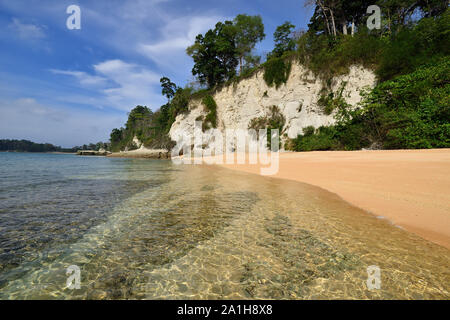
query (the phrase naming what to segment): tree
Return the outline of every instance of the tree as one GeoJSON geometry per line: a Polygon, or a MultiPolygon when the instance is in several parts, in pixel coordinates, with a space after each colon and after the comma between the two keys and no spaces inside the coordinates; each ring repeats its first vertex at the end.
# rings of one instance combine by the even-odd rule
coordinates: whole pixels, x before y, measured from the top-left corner
{"type": "Polygon", "coordinates": [[[157,120],[158,124],[161,129],[166,129],[169,122],[169,117],[170,119],[169,112],[170,105],[169,103],[160,107],[160,109],[157,115],[157,120]]]}
{"type": "Polygon", "coordinates": [[[251,53],[257,43],[261,41],[265,38],[264,25],[261,16],[251,16],[244,14],[239,14],[233,21],[235,32],[235,40],[237,53],[239,57],[240,69],[241,74],[243,70],[245,56],[251,53]]]}
{"type": "Polygon", "coordinates": [[[287,21],[285,23],[277,27],[274,35],[275,47],[273,51],[273,55],[277,57],[281,57],[284,52],[293,51],[295,48],[295,42],[292,36],[293,31],[296,27],[294,25],[287,21]]]}
{"type": "Polygon", "coordinates": [[[204,35],[199,34],[196,38],[196,42],[185,51],[194,59],[194,66],[192,70],[193,75],[198,77],[201,84],[206,84],[211,88],[229,79],[235,75],[238,62],[236,56],[235,29],[231,21],[226,21],[217,23],[214,30],[210,30],[204,35]]]}
{"type": "Polygon", "coordinates": [[[123,128],[119,129],[115,128],[116,129],[113,129],[110,135],[110,141],[112,144],[115,143],[119,142],[122,138],[123,128]]]}
{"type": "Polygon", "coordinates": [[[436,16],[440,15],[447,10],[448,6],[448,0],[380,0],[376,3],[383,9],[383,14],[388,14],[388,20],[392,23],[394,27],[400,27],[405,25],[406,21],[412,17],[418,8],[421,11],[425,17],[436,16]]]}
{"type": "Polygon", "coordinates": [[[153,113],[148,107],[144,106],[136,106],[129,114],[127,123],[126,124],[126,129],[128,130],[136,127],[136,125],[145,121],[151,117],[153,113]]]}
{"type": "Polygon", "coordinates": [[[355,25],[359,25],[363,22],[367,15],[367,8],[373,4],[373,0],[360,0],[358,1],[344,1],[341,7],[340,22],[343,27],[343,33],[347,35],[347,25],[351,20],[351,33],[353,37],[355,30],[355,25]]]}
{"type": "MultiPolygon", "coordinates": [[[[347,35],[348,31],[347,30],[350,23],[353,36],[356,25],[361,24],[367,15],[367,9],[370,5],[374,4],[374,0],[357,0],[353,1],[333,0],[307,0],[305,3],[306,6],[311,5],[315,5],[315,11],[309,26],[315,33],[323,31],[329,35],[331,35],[336,39],[339,30],[341,30],[342,34],[347,35]]],[[[384,8],[388,8],[387,2],[399,3],[403,1],[415,1],[413,0],[381,0],[382,4],[377,3],[384,8]]]]}
{"type": "Polygon", "coordinates": [[[421,9],[424,13],[426,18],[427,17],[433,16],[438,16],[444,13],[447,9],[449,4],[448,0],[420,0],[422,1],[418,1],[421,9]]]}
{"type": "Polygon", "coordinates": [[[162,89],[162,94],[168,98],[169,102],[174,96],[177,89],[177,85],[172,82],[171,82],[169,78],[165,77],[164,77],[160,79],[160,81],[162,89]]]}
{"type": "Polygon", "coordinates": [[[330,27],[330,22],[328,16],[328,8],[325,4],[323,0],[307,0],[304,6],[315,5],[315,10],[310,23],[308,26],[310,30],[317,32],[324,30],[324,32],[329,35],[333,34],[330,27]]]}
{"type": "Polygon", "coordinates": [[[244,58],[245,62],[245,66],[244,71],[247,70],[249,70],[258,66],[261,64],[261,56],[257,55],[247,54],[244,58]]]}

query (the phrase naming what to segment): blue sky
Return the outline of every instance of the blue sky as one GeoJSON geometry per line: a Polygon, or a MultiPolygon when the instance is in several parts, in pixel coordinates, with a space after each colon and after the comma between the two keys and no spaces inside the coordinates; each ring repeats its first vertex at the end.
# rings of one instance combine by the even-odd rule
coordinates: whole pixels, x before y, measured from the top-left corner
{"type": "Polygon", "coordinates": [[[0,116],[0,138],[27,139],[37,142],[47,142],[66,147],[100,141],[107,141],[111,130],[124,124],[128,112],[136,105],[145,105],[156,111],[165,101],[160,92],[159,78],[166,75],[181,87],[192,81],[192,59],[185,54],[185,48],[192,43],[198,33],[203,33],[220,21],[231,19],[240,13],[261,14],[265,23],[267,38],[255,48],[260,55],[269,52],[273,46],[272,34],[277,26],[288,20],[299,28],[306,28],[313,9],[303,7],[304,0],[282,0],[278,1],[256,0],[208,0],[138,0],[128,1],[106,0],[85,1],[63,0],[0,0],[0,116]],[[73,3],[81,7],[81,30],[69,30],[66,26],[67,15],[66,8],[73,3]]]}

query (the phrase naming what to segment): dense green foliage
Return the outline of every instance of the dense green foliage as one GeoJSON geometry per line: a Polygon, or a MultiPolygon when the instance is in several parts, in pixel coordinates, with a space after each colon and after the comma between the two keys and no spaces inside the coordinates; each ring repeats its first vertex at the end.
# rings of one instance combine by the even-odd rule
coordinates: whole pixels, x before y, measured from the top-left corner
{"type": "Polygon", "coordinates": [[[278,129],[281,137],[286,120],[283,114],[282,114],[277,106],[272,106],[269,111],[269,113],[265,116],[255,118],[250,121],[248,129],[252,129],[256,131],[257,137],[259,137],[259,130],[267,129],[267,139],[268,147],[271,148],[271,130],[275,130],[278,129]]]}
{"type": "Polygon", "coordinates": [[[129,151],[137,149],[139,146],[133,141],[134,137],[138,138],[139,140],[145,147],[158,149],[161,148],[170,148],[172,143],[167,135],[168,128],[171,129],[167,122],[172,116],[168,113],[172,110],[165,105],[158,111],[154,113],[148,108],[143,106],[138,106],[132,110],[129,114],[128,120],[124,128],[117,129],[113,129],[110,136],[111,151],[115,152],[122,151],[129,151]]]}
{"type": "Polygon", "coordinates": [[[363,104],[364,108],[355,112],[354,119],[350,123],[362,122],[369,131],[373,140],[377,140],[387,149],[410,148],[433,148],[450,147],[450,58],[448,57],[439,62],[418,69],[412,73],[399,77],[394,80],[381,83],[367,96],[363,104]]]}
{"type": "Polygon", "coordinates": [[[450,58],[442,58],[439,63],[435,63],[419,68],[413,73],[401,76],[393,80],[382,82],[373,90],[367,93],[359,108],[352,110],[345,106],[338,111],[338,121],[336,125],[328,127],[321,127],[316,130],[309,128],[295,140],[293,149],[299,151],[324,150],[355,150],[370,147],[389,149],[444,148],[450,147],[450,58]]]}
{"type": "Polygon", "coordinates": [[[26,140],[14,140],[4,139],[0,141],[0,151],[6,151],[29,152],[60,152],[64,150],[62,148],[48,143],[40,144],[36,143],[26,140]]]}
{"type": "Polygon", "coordinates": [[[287,83],[291,69],[292,63],[286,59],[280,58],[272,58],[266,62],[263,66],[264,66],[264,79],[268,86],[274,86],[278,88],[283,84],[287,83]]]}
{"type": "MultiPolygon", "coordinates": [[[[432,59],[439,58],[449,54],[450,33],[448,31],[450,27],[449,10],[443,12],[440,16],[424,18],[416,23],[411,22],[405,23],[407,14],[397,0],[393,0],[388,3],[381,2],[380,6],[384,8],[391,6],[391,12],[398,12],[387,16],[387,9],[381,12],[386,13],[383,19],[387,24],[380,30],[368,30],[362,18],[356,19],[362,23],[357,26],[357,32],[352,36],[346,36],[339,32],[335,37],[328,34],[327,28],[317,22],[324,20],[323,15],[314,15],[309,29],[298,41],[298,57],[300,61],[308,66],[311,70],[324,79],[347,73],[350,66],[358,64],[375,69],[378,77],[382,81],[391,79],[395,76],[411,72],[416,68],[432,59]],[[401,25],[396,24],[397,20],[404,21],[401,25]]],[[[363,18],[367,6],[359,9],[361,11],[350,11],[347,16],[355,15],[363,18]]],[[[412,15],[412,11],[408,11],[408,15],[412,15]]],[[[320,7],[317,11],[321,11],[320,7]]]]}
{"type": "Polygon", "coordinates": [[[244,69],[244,59],[247,64],[250,60],[250,64],[255,62],[255,57],[251,55],[251,52],[254,48],[256,44],[261,41],[265,38],[264,27],[261,16],[251,16],[244,14],[239,14],[234,20],[233,26],[235,30],[235,34],[236,52],[239,57],[241,74],[244,69]]]}
{"type": "Polygon", "coordinates": [[[258,58],[250,54],[257,42],[261,41],[265,37],[263,24],[260,16],[249,16],[244,14],[240,14],[232,21],[218,22],[213,30],[211,29],[203,35],[201,34],[197,35],[195,42],[192,46],[188,47],[186,51],[194,60],[194,66],[192,70],[192,74],[197,77],[201,84],[205,84],[210,88],[220,85],[236,76],[236,65],[240,64],[241,74],[245,68],[244,61],[250,65],[259,64],[258,58]]]}
{"type": "MultiPolygon", "coordinates": [[[[193,74],[204,88],[195,92],[190,88],[179,88],[167,78],[161,78],[162,92],[169,101],[154,113],[147,108],[138,106],[131,112],[125,128],[114,129],[111,135],[111,148],[115,151],[136,148],[132,141],[135,136],[148,147],[169,148],[172,143],[167,135],[178,114],[189,112],[189,100],[201,99],[207,114],[196,119],[203,121],[203,130],[217,127],[217,106],[213,98],[214,92],[227,85],[238,85],[239,81],[264,69],[264,80],[269,85],[278,88],[287,82],[290,74],[292,61],[296,59],[321,78],[323,87],[317,103],[325,114],[335,114],[337,121],[335,125],[316,129],[312,127],[306,128],[298,138],[288,142],[287,148],[300,151],[319,150],[355,150],[363,148],[420,148],[449,147],[449,70],[450,16],[447,0],[386,0],[372,1],[310,0],[314,7],[314,12],[307,30],[293,32],[294,26],[287,22],[276,28],[274,35],[274,50],[267,55],[267,61],[261,65],[261,57],[252,54],[255,44],[264,38],[264,26],[260,16],[238,15],[234,20],[216,23],[215,28],[197,36],[195,43],[186,50],[194,61],[193,74]],[[344,99],[345,82],[337,89],[333,77],[346,74],[352,65],[361,65],[374,70],[379,82],[374,89],[366,92],[363,101],[357,106],[349,106],[344,99]],[[375,3],[382,8],[381,29],[367,30],[367,7],[375,3]],[[235,72],[240,64],[240,73],[235,72]]],[[[283,129],[285,119],[275,106],[268,116],[253,119],[249,126],[254,129],[283,129]]]]}
{"type": "Polygon", "coordinates": [[[277,27],[274,33],[274,38],[275,46],[270,56],[279,58],[282,57],[285,52],[295,51],[296,44],[293,37],[292,38],[293,31],[296,27],[294,25],[287,21],[285,23],[277,27]]]}
{"type": "Polygon", "coordinates": [[[160,81],[162,89],[162,94],[167,97],[168,100],[170,101],[174,96],[178,88],[177,87],[175,83],[171,82],[169,78],[165,77],[164,77],[160,79],[160,81]]]}
{"type": "MultiPolygon", "coordinates": [[[[352,8],[355,21],[359,22],[356,33],[352,36],[333,31],[331,22],[327,21],[322,9],[318,5],[308,30],[298,41],[298,58],[323,79],[324,87],[318,102],[324,113],[328,114],[337,109],[337,123],[333,126],[317,128],[306,128],[300,136],[288,144],[291,149],[299,151],[324,150],[355,150],[363,148],[401,149],[406,148],[435,148],[450,147],[450,100],[450,59],[449,55],[450,31],[450,13],[443,1],[403,1],[392,0],[377,2],[383,9],[383,24],[381,30],[366,30],[363,12],[357,6],[352,8]],[[379,81],[374,89],[366,92],[363,101],[357,106],[348,106],[342,98],[342,91],[334,92],[330,90],[329,81],[334,76],[346,73],[351,65],[358,63],[374,69],[379,81]]],[[[322,4],[333,6],[338,13],[335,17],[337,22],[340,16],[352,16],[336,4],[340,2],[322,1],[322,4]]]]}
{"type": "Polygon", "coordinates": [[[264,73],[264,80],[268,86],[274,86],[278,89],[281,85],[286,83],[289,77],[292,65],[290,60],[286,57],[297,47],[293,37],[293,29],[296,27],[289,22],[286,22],[278,27],[274,33],[275,49],[267,55],[267,61],[262,66],[264,73]]]}
{"type": "Polygon", "coordinates": [[[192,90],[189,88],[179,88],[167,78],[163,77],[161,80],[162,93],[169,99],[168,103],[160,107],[159,111],[153,112],[147,107],[141,106],[135,107],[129,114],[125,128],[113,129],[110,136],[111,150],[114,152],[137,149],[138,147],[133,141],[135,136],[146,148],[161,149],[169,149],[173,146],[173,142],[169,138],[168,133],[174,121],[179,114],[188,112],[188,105],[192,95],[192,90]]]}
{"type": "Polygon", "coordinates": [[[194,66],[191,73],[198,78],[201,84],[206,84],[211,88],[233,77],[236,73],[236,68],[238,64],[235,35],[236,33],[232,21],[226,21],[217,23],[214,30],[210,30],[204,35],[199,34],[196,38],[195,44],[188,48],[187,53],[194,59],[194,66]]]}
{"type": "Polygon", "coordinates": [[[317,35],[310,32],[305,33],[298,41],[298,51],[297,56],[300,62],[304,64],[317,75],[321,77],[325,81],[333,77],[348,73],[350,66],[357,64],[370,68],[374,68],[379,59],[383,45],[383,39],[376,35],[370,34],[364,26],[361,26],[360,31],[353,36],[340,36],[335,40],[323,34],[317,35]]]}
{"type": "Polygon", "coordinates": [[[318,105],[322,107],[322,111],[327,115],[329,115],[336,109],[342,109],[348,107],[347,103],[343,97],[343,92],[347,82],[343,82],[341,86],[337,92],[333,92],[330,87],[325,87],[321,90],[321,94],[318,101],[318,105]]]}
{"type": "Polygon", "coordinates": [[[72,148],[64,148],[47,143],[36,143],[26,140],[16,140],[2,139],[0,142],[0,151],[23,152],[58,152],[73,153],[79,150],[98,150],[102,149],[109,150],[109,144],[107,143],[99,142],[95,144],[92,143],[81,146],[76,146],[72,148]]]}
{"type": "Polygon", "coordinates": [[[439,59],[450,54],[450,10],[438,17],[421,19],[416,25],[409,26],[402,28],[399,32],[388,39],[381,50],[381,58],[376,73],[381,81],[391,79],[398,75],[405,74],[413,71],[419,66],[439,59]]]}
{"type": "Polygon", "coordinates": [[[211,95],[206,95],[202,100],[202,102],[206,109],[207,113],[207,114],[203,121],[203,125],[202,127],[203,131],[205,131],[211,128],[217,128],[217,105],[215,101],[211,95]]]}

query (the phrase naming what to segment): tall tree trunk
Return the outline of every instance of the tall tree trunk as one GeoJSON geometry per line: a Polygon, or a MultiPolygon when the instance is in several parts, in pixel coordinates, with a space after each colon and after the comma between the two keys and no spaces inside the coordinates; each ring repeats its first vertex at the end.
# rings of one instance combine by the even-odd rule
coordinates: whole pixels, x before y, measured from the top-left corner
{"type": "Polygon", "coordinates": [[[347,22],[344,22],[343,25],[343,33],[344,35],[348,35],[347,26],[347,22]]]}
{"type": "Polygon", "coordinates": [[[336,27],[335,22],[333,11],[330,9],[328,9],[330,12],[332,20],[333,32],[334,37],[336,40],[336,35],[337,35],[336,31],[336,27]]]}
{"type": "Polygon", "coordinates": [[[242,74],[243,70],[243,56],[240,56],[240,74],[242,74]]]}
{"type": "Polygon", "coordinates": [[[354,36],[355,30],[355,24],[353,19],[352,21],[351,28],[351,32],[352,38],[354,36]]]}
{"type": "Polygon", "coordinates": [[[319,1],[317,2],[321,8],[322,11],[324,15],[326,21],[327,31],[328,29],[328,34],[332,35],[331,34],[331,30],[330,29],[328,17],[326,13],[326,9],[323,4],[322,1],[319,1]]]}

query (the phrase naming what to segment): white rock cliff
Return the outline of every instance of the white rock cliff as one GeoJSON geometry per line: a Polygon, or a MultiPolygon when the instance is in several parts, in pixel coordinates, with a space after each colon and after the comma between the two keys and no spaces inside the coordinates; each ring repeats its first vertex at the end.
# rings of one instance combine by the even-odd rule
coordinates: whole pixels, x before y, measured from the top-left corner
{"type": "MultiPolygon", "coordinates": [[[[310,126],[317,128],[321,126],[333,124],[335,113],[328,115],[324,114],[317,102],[320,97],[320,92],[323,86],[322,81],[299,63],[293,62],[289,78],[286,84],[281,86],[277,89],[273,87],[269,87],[263,79],[264,71],[260,71],[250,78],[242,80],[238,84],[225,87],[212,95],[217,105],[217,117],[218,129],[224,132],[225,129],[248,129],[249,124],[252,119],[266,115],[272,106],[276,105],[287,120],[283,132],[290,138],[295,138],[303,132],[303,128],[310,126]]],[[[334,93],[346,82],[343,97],[348,104],[355,105],[361,100],[360,90],[366,87],[374,87],[376,80],[375,74],[370,70],[357,66],[352,66],[348,74],[334,78],[332,82],[332,89],[334,93]]],[[[189,135],[193,134],[195,120],[200,116],[207,114],[201,100],[192,100],[189,106],[190,113],[179,115],[172,126],[169,134],[173,140],[176,140],[175,132],[185,132],[189,135]]]]}

